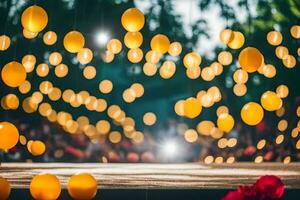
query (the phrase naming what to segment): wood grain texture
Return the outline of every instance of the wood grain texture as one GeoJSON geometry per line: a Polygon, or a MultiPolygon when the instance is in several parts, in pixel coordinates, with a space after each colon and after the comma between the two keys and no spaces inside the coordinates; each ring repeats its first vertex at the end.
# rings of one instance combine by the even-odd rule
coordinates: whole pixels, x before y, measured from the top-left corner
{"type": "Polygon", "coordinates": [[[2,163],[0,169],[0,175],[8,179],[13,188],[28,188],[31,180],[33,176],[42,173],[51,173],[57,175],[61,182],[63,188],[65,188],[70,176],[76,173],[83,172],[91,173],[97,180],[99,188],[120,189],[148,189],[202,189],[217,188],[222,189],[235,188],[239,185],[244,184],[251,184],[255,182],[257,178],[263,175],[276,175],[282,178],[287,188],[300,189],[300,163],[294,163],[285,165],[277,163],[264,164],[242,163],[230,164],[206,165],[198,163],[178,164],[99,164],[83,163],[79,164],[71,163],[2,163]]]}

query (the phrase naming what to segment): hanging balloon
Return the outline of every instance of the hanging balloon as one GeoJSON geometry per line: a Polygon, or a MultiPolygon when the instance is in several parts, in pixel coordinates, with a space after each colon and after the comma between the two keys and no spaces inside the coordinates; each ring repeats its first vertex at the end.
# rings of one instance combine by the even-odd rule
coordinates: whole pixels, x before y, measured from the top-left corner
{"type": "Polygon", "coordinates": [[[202,79],[206,81],[210,81],[214,79],[215,76],[214,73],[213,69],[210,67],[206,67],[202,69],[201,75],[202,79]]]}
{"type": "Polygon", "coordinates": [[[23,36],[27,39],[31,39],[35,38],[38,34],[38,32],[34,33],[36,32],[32,32],[25,29],[23,29],[23,36]]]}
{"type": "Polygon", "coordinates": [[[286,47],[282,46],[278,46],[277,48],[276,46],[275,52],[276,56],[280,59],[282,59],[288,55],[289,53],[288,49],[286,47]]]}
{"type": "Polygon", "coordinates": [[[150,63],[146,62],[143,66],[143,71],[146,76],[154,76],[156,74],[157,70],[157,68],[155,64],[150,63]]]}
{"type": "Polygon", "coordinates": [[[27,76],[26,71],[23,65],[15,61],[13,61],[8,63],[2,68],[1,75],[2,79],[5,84],[10,87],[17,87],[21,85],[26,79],[27,76]]]}
{"type": "Polygon", "coordinates": [[[247,47],[240,52],[238,59],[240,65],[242,69],[249,73],[252,73],[256,71],[261,66],[262,66],[264,60],[262,55],[259,50],[253,47],[247,47]]]}
{"type": "Polygon", "coordinates": [[[36,57],[34,55],[28,54],[29,55],[25,55],[22,59],[22,64],[24,67],[27,73],[28,73],[32,72],[35,66],[36,62],[36,57]]]}
{"type": "Polygon", "coordinates": [[[113,85],[111,81],[109,80],[104,80],[100,82],[99,87],[100,92],[104,93],[102,94],[107,94],[111,92],[113,88],[113,85]]]}
{"type": "Polygon", "coordinates": [[[234,36],[233,31],[229,29],[227,29],[223,30],[220,34],[220,38],[221,42],[224,42],[222,43],[227,44],[232,41],[234,36]]]}
{"type": "Polygon", "coordinates": [[[219,53],[218,56],[218,62],[223,65],[226,66],[231,64],[232,62],[232,54],[230,52],[226,51],[223,51],[219,53]]]}
{"type": "Polygon", "coordinates": [[[45,77],[47,76],[49,72],[49,68],[47,64],[43,63],[41,64],[39,64],[36,69],[36,72],[39,77],[45,77]]]}
{"type": "Polygon", "coordinates": [[[135,8],[129,8],[122,14],[121,21],[123,28],[130,32],[136,32],[142,29],[144,25],[145,21],[144,15],[139,9],[135,8]]]}
{"type": "Polygon", "coordinates": [[[276,31],[272,31],[267,34],[267,39],[268,43],[274,46],[277,46],[281,44],[283,39],[282,34],[280,32],[276,31]]]}
{"type": "Polygon", "coordinates": [[[57,35],[56,33],[52,31],[50,31],[46,32],[43,36],[43,40],[46,45],[52,45],[56,43],[57,39],[57,35]]]}
{"type": "Polygon", "coordinates": [[[241,69],[239,69],[235,71],[233,75],[233,78],[236,83],[243,84],[247,82],[248,80],[248,73],[245,71],[241,69]]]}
{"type": "Polygon", "coordinates": [[[91,80],[89,79],[93,79],[96,75],[96,68],[92,66],[88,66],[84,68],[83,73],[83,74],[85,78],[91,80]]]}
{"type": "Polygon", "coordinates": [[[264,116],[264,112],[261,106],[257,103],[253,102],[248,102],[250,103],[245,104],[242,109],[241,112],[241,117],[244,122],[249,125],[254,126],[261,122],[264,116]]]}
{"type": "Polygon", "coordinates": [[[67,187],[69,195],[74,199],[92,199],[96,196],[97,190],[97,182],[95,178],[90,174],[86,173],[78,173],[74,175],[69,179],[67,187]]]}
{"type": "Polygon", "coordinates": [[[289,88],[285,85],[279,85],[276,89],[276,94],[277,94],[279,98],[286,98],[288,96],[289,92],[289,88]]]}
{"type": "Polygon", "coordinates": [[[228,132],[227,133],[231,131],[234,126],[234,119],[231,115],[227,113],[224,113],[219,116],[218,115],[217,125],[220,130],[224,132],[228,132]]]}
{"type": "Polygon", "coordinates": [[[114,54],[117,54],[121,52],[122,48],[122,43],[117,39],[112,39],[108,42],[107,47],[107,49],[114,54]]]}
{"type": "Polygon", "coordinates": [[[0,149],[4,150],[8,150],[12,148],[18,143],[19,137],[19,132],[15,125],[9,122],[0,122],[0,149]]]}
{"type": "Polygon", "coordinates": [[[160,59],[162,54],[158,52],[154,51],[150,50],[152,51],[148,51],[146,54],[146,61],[149,63],[156,64],[158,63],[160,59]]]}
{"type": "Polygon", "coordinates": [[[41,141],[33,141],[30,147],[30,153],[33,153],[31,154],[35,156],[39,156],[43,154],[44,154],[44,153],[46,149],[46,148],[45,144],[41,141]]]}
{"type": "Polygon", "coordinates": [[[186,54],[183,59],[183,63],[186,68],[193,67],[199,67],[202,61],[202,59],[200,55],[198,53],[194,52],[189,52],[191,53],[186,54]]]}
{"type": "Polygon", "coordinates": [[[1,35],[0,38],[0,51],[4,51],[8,49],[10,47],[11,41],[9,37],[5,35],[1,35]]]}
{"type": "Polygon", "coordinates": [[[244,45],[245,39],[244,35],[240,32],[233,31],[233,39],[227,44],[230,48],[234,49],[238,49],[242,47],[244,45]]]}
{"type": "Polygon", "coordinates": [[[54,66],[56,66],[62,62],[62,55],[58,52],[54,52],[50,54],[49,59],[49,63],[54,66]]]}
{"type": "Polygon", "coordinates": [[[25,81],[20,85],[18,89],[19,89],[20,93],[24,94],[28,93],[31,89],[31,83],[27,80],[25,81]]]}
{"type": "Polygon", "coordinates": [[[9,182],[4,178],[0,176],[0,189],[1,187],[0,194],[0,199],[1,199],[5,200],[9,198],[11,191],[11,187],[9,182]]]}
{"type": "Polygon", "coordinates": [[[56,66],[55,69],[55,75],[60,78],[65,77],[68,73],[68,66],[64,64],[60,64],[56,66]]]}
{"type": "Polygon", "coordinates": [[[268,111],[275,111],[279,109],[282,105],[282,101],[275,92],[270,91],[266,91],[261,97],[261,105],[264,106],[262,107],[268,111]]]}
{"type": "Polygon", "coordinates": [[[160,76],[165,79],[169,79],[170,78],[175,74],[176,70],[176,66],[174,62],[172,61],[165,61],[161,67],[160,66],[159,72],[160,76]]]}
{"type": "Polygon", "coordinates": [[[137,49],[130,49],[127,54],[128,60],[133,63],[137,63],[141,61],[143,57],[143,53],[141,49],[139,48],[135,48],[137,49]]]}
{"type": "Polygon", "coordinates": [[[143,41],[143,35],[139,32],[127,32],[124,37],[124,42],[125,46],[131,49],[139,48],[142,45],[143,41]]]}
{"type": "Polygon", "coordinates": [[[68,33],[67,33],[64,38],[63,42],[65,49],[71,53],[76,53],[83,48],[85,43],[85,39],[83,35],[80,32],[76,31],[72,31],[68,33]]]}
{"type": "Polygon", "coordinates": [[[247,88],[245,84],[241,83],[238,83],[234,85],[233,90],[234,94],[237,96],[244,96],[247,92],[247,88]]]}
{"type": "Polygon", "coordinates": [[[188,99],[184,102],[184,115],[187,117],[192,119],[200,115],[201,111],[202,111],[202,107],[201,102],[197,99],[192,97],[188,99]]]}
{"type": "Polygon", "coordinates": [[[300,39],[300,26],[299,25],[295,25],[291,27],[290,32],[293,38],[298,39],[300,39]]]}
{"type": "Polygon", "coordinates": [[[58,199],[60,195],[61,191],[61,186],[59,180],[55,175],[49,174],[42,174],[38,175],[35,175],[31,181],[30,186],[30,192],[33,198],[36,199],[58,199]]]}
{"type": "Polygon", "coordinates": [[[182,51],[182,47],[180,43],[178,42],[172,42],[169,47],[168,52],[171,56],[175,57],[180,55],[182,51]]]}
{"type": "Polygon", "coordinates": [[[284,66],[288,68],[294,68],[296,65],[296,58],[292,55],[288,55],[284,57],[282,61],[283,61],[284,66]]]}
{"type": "Polygon", "coordinates": [[[199,77],[201,73],[201,68],[198,66],[194,66],[196,67],[190,67],[186,69],[186,73],[187,77],[191,79],[195,79],[199,78],[199,77]]]}
{"type": "Polygon", "coordinates": [[[45,28],[48,22],[48,16],[46,12],[42,7],[35,5],[34,5],[24,9],[26,10],[22,13],[21,20],[22,25],[24,28],[25,29],[35,33],[40,32],[45,28]]]}
{"type": "Polygon", "coordinates": [[[221,75],[223,71],[223,67],[222,64],[218,63],[219,62],[215,62],[211,64],[210,67],[213,71],[214,75],[217,76],[221,75]]]}
{"type": "Polygon", "coordinates": [[[170,42],[167,36],[166,36],[162,34],[158,34],[154,36],[151,40],[150,45],[152,50],[163,54],[167,52],[168,52],[169,46],[170,46],[170,42]]]}
{"type": "Polygon", "coordinates": [[[84,65],[85,64],[87,64],[91,62],[93,58],[93,52],[88,48],[82,48],[82,49],[78,51],[77,55],[77,59],[79,62],[80,63],[84,65]]]}

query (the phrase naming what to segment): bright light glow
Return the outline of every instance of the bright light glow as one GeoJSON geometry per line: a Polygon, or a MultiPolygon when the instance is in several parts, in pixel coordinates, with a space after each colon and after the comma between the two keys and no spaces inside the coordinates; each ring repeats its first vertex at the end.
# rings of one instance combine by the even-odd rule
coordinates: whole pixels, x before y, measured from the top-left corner
{"type": "Polygon", "coordinates": [[[109,39],[109,35],[108,33],[103,31],[99,31],[96,35],[96,41],[99,46],[105,46],[107,43],[109,39]]]}
{"type": "Polygon", "coordinates": [[[174,140],[169,140],[167,141],[162,144],[161,145],[161,153],[162,157],[170,159],[170,158],[174,158],[177,155],[178,151],[178,145],[176,141],[174,140]]]}

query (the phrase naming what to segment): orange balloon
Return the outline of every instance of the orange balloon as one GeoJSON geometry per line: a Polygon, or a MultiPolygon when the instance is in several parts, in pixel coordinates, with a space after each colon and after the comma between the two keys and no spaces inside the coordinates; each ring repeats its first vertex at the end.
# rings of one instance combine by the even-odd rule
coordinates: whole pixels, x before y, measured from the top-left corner
{"type": "Polygon", "coordinates": [[[274,111],[280,109],[282,105],[282,99],[274,92],[270,91],[266,91],[261,97],[261,104],[263,107],[264,108],[269,111],[274,111]]]}
{"type": "Polygon", "coordinates": [[[0,198],[1,200],[5,200],[8,199],[9,196],[11,192],[11,187],[9,182],[4,178],[0,176],[0,198]]]}
{"type": "Polygon", "coordinates": [[[83,48],[85,43],[85,39],[81,32],[76,31],[72,31],[68,33],[67,33],[64,38],[63,43],[66,50],[72,53],[76,53],[83,48]]]}
{"type": "Polygon", "coordinates": [[[142,45],[143,41],[143,35],[139,32],[127,32],[125,36],[124,35],[124,40],[125,46],[131,49],[140,47],[142,45]]]}
{"type": "Polygon", "coordinates": [[[31,145],[30,150],[31,150],[30,152],[35,156],[39,156],[43,154],[44,154],[44,153],[46,149],[46,148],[45,144],[41,141],[33,141],[33,143],[31,145]]]}
{"type": "Polygon", "coordinates": [[[4,150],[13,148],[18,142],[19,138],[19,132],[17,128],[12,123],[8,122],[0,122],[0,149],[4,149],[4,150]]]}
{"type": "Polygon", "coordinates": [[[184,115],[189,118],[191,118],[191,119],[196,117],[199,116],[202,110],[202,106],[200,100],[197,99],[192,97],[192,98],[187,99],[184,103],[184,115]]]}
{"type": "Polygon", "coordinates": [[[234,119],[230,114],[226,113],[223,113],[219,115],[217,122],[218,128],[222,131],[226,132],[230,132],[234,126],[234,119]]]}
{"type": "Polygon", "coordinates": [[[67,186],[68,192],[73,199],[80,200],[87,200],[92,199],[96,196],[97,190],[97,182],[95,178],[90,174],[86,173],[81,173],[73,175],[71,178],[70,178],[67,186]]]}
{"type": "Polygon", "coordinates": [[[242,47],[244,45],[245,39],[244,35],[240,32],[233,31],[233,38],[231,39],[227,45],[231,48],[234,49],[238,49],[242,47]]]}
{"type": "Polygon", "coordinates": [[[55,175],[49,174],[42,174],[34,176],[30,184],[30,192],[33,198],[35,199],[52,200],[57,200],[60,195],[61,191],[61,187],[60,183],[58,179],[55,175]]]}
{"type": "Polygon", "coordinates": [[[8,49],[9,48],[11,43],[11,39],[6,35],[1,35],[0,38],[0,51],[4,51],[8,49]]]}
{"type": "Polygon", "coordinates": [[[26,71],[23,65],[18,62],[14,61],[7,63],[2,69],[1,75],[2,77],[3,82],[10,87],[17,87],[19,86],[25,81],[27,76],[26,71]]]}
{"type": "Polygon", "coordinates": [[[151,49],[155,51],[163,54],[167,52],[168,52],[170,44],[170,42],[167,36],[166,36],[162,34],[158,34],[156,35],[152,38],[150,43],[151,49]]]}
{"type": "Polygon", "coordinates": [[[142,29],[145,23],[145,20],[144,15],[139,9],[135,8],[129,8],[122,14],[121,21],[122,25],[127,31],[132,32],[136,32],[142,29]]]}
{"type": "Polygon", "coordinates": [[[259,67],[262,66],[264,60],[262,55],[259,50],[253,47],[247,47],[240,52],[238,59],[240,65],[242,69],[250,73],[252,73],[258,70],[259,67]]]}
{"type": "Polygon", "coordinates": [[[35,5],[29,7],[22,13],[21,20],[22,26],[27,30],[32,32],[37,33],[43,30],[46,26],[48,22],[48,16],[46,12],[42,7],[35,5]]]}
{"type": "Polygon", "coordinates": [[[243,121],[247,124],[252,126],[256,125],[261,122],[264,116],[264,112],[262,107],[257,103],[253,102],[248,102],[250,103],[245,104],[242,109],[241,112],[241,117],[243,121]]]}

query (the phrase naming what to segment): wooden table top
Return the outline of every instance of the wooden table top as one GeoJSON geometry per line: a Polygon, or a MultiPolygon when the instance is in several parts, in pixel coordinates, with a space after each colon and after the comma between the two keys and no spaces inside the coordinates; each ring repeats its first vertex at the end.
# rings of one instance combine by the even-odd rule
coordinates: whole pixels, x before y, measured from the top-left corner
{"type": "Polygon", "coordinates": [[[49,173],[57,175],[61,183],[63,188],[65,188],[70,176],[76,173],[83,172],[91,173],[97,180],[99,188],[116,189],[198,189],[222,189],[235,188],[239,185],[244,184],[253,184],[261,175],[276,175],[281,177],[287,188],[300,189],[300,163],[283,164],[281,163],[264,163],[260,164],[246,163],[224,164],[216,164],[206,165],[202,163],[170,164],[120,164],[78,163],[2,163],[0,169],[0,176],[7,178],[13,188],[28,188],[31,180],[33,176],[42,173],[49,173]]]}

